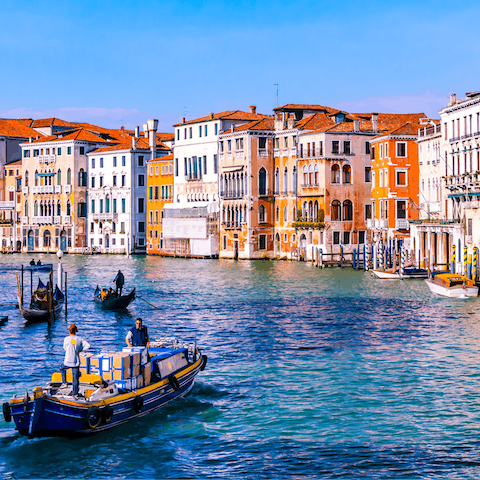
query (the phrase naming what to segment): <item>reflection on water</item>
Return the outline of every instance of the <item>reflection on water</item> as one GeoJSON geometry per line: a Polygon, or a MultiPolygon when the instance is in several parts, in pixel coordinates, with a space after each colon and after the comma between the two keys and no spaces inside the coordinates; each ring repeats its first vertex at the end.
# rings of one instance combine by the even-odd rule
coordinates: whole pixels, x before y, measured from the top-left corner
{"type": "MultiPolygon", "coordinates": [[[[469,478],[478,476],[480,389],[478,383],[480,332],[479,299],[445,299],[432,296],[423,281],[380,281],[369,274],[348,269],[317,269],[306,263],[258,261],[207,261],[151,257],[65,256],[62,260],[68,273],[69,317],[60,316],[50,327],[47,323],[26,324],[12,304],[16,301],[15,270],[25,258],[13,255],[0,257],[0,273],[4,284],[0,315],[9,314],[8,323],[0,328],[0,401],[44,383],[63,360],[62,341],[73,321],[96,350],[121,346],[136,316],[142,316],[152,337],[168,335],[196,341],[210,358],[190,395],[149,416],[92,438],[76,440],[42,439],[31,440],[18,436],[6,422],[0,421],[0,475],[20,477],[113,477],[154,478],[158,477],[237,478],[319,477],[324,478],[415,478],[422,477],[469,478]],[[135,286],[140,297],[124,312],[100,311],[93,301],[95,285],[111,286],[119,268],[125,273],[127,291],[135,286]]],[[[51,256],[39,256],[44,261],[58,262],[51,256]]]]}

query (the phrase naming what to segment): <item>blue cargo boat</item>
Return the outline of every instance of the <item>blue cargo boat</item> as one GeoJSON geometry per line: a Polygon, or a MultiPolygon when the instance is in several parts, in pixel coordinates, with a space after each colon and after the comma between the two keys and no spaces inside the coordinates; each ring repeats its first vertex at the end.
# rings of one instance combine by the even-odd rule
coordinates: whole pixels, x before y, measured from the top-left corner
{"type": "Polygon", "coordinates": [[[80,388],[78,397],[72,396],[72,383],[62,384],[60,372],[54,373],[50,382],[44,387],[35,387],[30,395],[27,390],[24,395],[14,396],[10,401],[3,404],[3,414],[6,422],[14,421],[17,431],[29,437],[54,436],[78,436],[87,435],[113,428],[135,418],[142,417],[174,400],[187,394],[193,387],[196,375],[206,367],[207,359],[196,345],[187,345],[175,343],[170,346],[161,345],[149,349],[150,359],[154,367],[150,384],[141,388],[130,390],[120,388],[114,380],[105,381],[100,375],[84,374],[80,377],[80,388]]]}

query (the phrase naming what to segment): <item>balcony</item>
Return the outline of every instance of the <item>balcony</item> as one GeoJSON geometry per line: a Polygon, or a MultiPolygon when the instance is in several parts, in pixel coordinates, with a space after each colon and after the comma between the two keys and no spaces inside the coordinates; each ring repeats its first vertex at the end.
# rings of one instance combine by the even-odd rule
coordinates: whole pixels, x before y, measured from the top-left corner
{"type": "Polygon", "coordinates": [[[56,159],[56,156],[54,155],[42,155],[38,157],[40,163],[49,164],[55,163],[56,159]]]}
{"type": "Polygon", "coordinates": [[[32,193],[35,194],[45,194],[54,193],[54,186],[52,185],[46,185],[44,186],[36,186],[32,187],[32,193]]]}
{"type": "Polygon", "coordinates": [[[71,216],[65,216],[64,219],[64,224],[66,225],[70,225],[71,223],[71,216]]]}
{"type": "Polygon", "coordinates": [[[243,159],[244,157],[244,151],[242,150],[236,150],[235,153],[235,159],[243,159]]]}
{"type": "Polygon", "coordinates": [[[255,189],[253,193],[254,195],[260,197],[258,198],[265,197],[273,197],[273,193],[271,189],[255,189]]]}
{"type": "Polygon", "coordinates": [[[54,193],[61,193],[62,189],[62,186],[60,185],[55,185],[54,188],[54,193]]]}
{"type": "Polygon", "coordinates": [[[318,185],[318,181],[317,183],[305,184],[303,184],[301,185],[302,189],[306,189],[317,188],[319,184],[318,185]]]}
{"type": "Polygon", "coordinates": [[[65,184],[65,193],[70,194],[72,191],[72,186],[67,184],[66,186],[65,184]]]}
{"type": "Polygon", "coordinates": [[[375,228],[375,219],[368,219],[366,220],[367,228],[367,229],[371,229],[375,228]]]}
{"type": "Polygon", "coordinates": [[[375,219],[375,228],[380,229],[387,229],[388,227],[388,219],[375,219]]]}
{"type": "Polygon", "coordinates": [[[258,156],[261,157],[267,157],[268,155],[268,150],[266,149],[259,149],[258,152],[258,156]]]}
{"type": "Polygon", "coordinates": [[[113,213],[109,212],[111,213],[96,213],[92,214],[92,217],[94,221],[117,221],[118,217],[118,213],[113,213]]]}
{"type": "Polygon", "coordinates": [[[22,186],[22,192],[24,195],[28,195],[29,188],[28,186],[24,186],[23,188],[22,186]]]}
{"type": "Polygon", "coordinates": [[[420,204],[420,208],[422,208],[425,213],[440,213],[441,211],[441,203],[439,202],[424,202],[420,204]]]}
{"type": "Polygon", "coordinates": [[[53,216],[34,216],[32,219],[32,224],[36,225],[47,224],[53,224],[53,216]]]}
{"type": "Polygon", "coordinates": [[[428,127],[425,127],[419,130],[419,137],[421,138],[425,138],[434,135],[440,134],[441,132],[441,126],[440,124],[436,124],[428,127]]]}
{"type": "Polygon", "coordinates": [[[61,222],[61,217],[59,216],[54,216],[53,219],[53,223],[56,224],[60,224],[61,222]]]}
{"type": "Polygon", "coordinates": [[[395,228],[397,230],[409,230],[409,221],[406,219],[396,219],[395,228]]]}
{"type": "Polygon", "coordinates": [[[15,206],[15,202],[13,201],[0,201],[0,210],[9,210],[14,208],[15,206]]]}
{"type": "Polygon", "coordinates": [[[288,155],[288,148],[284,148],[281,150],[281,154],[283,157],[287,157],[288,155]]]}
{"type": "Polygon", "coordinates": [[[27,216],[23,216],[22,219],[22,223],[23,225],[27,225],[29,222],[29,220],[27,216]]]}
{"type": "Polygon", "coordinates": [[[220,197],[226,199],[234,199],[243,198],[244,196],[244,192],[240,191],[241,192],[235,191],[224,191],[220,193],[220,197]]]}
{"type": "Polygon", "coordinates": [[[274,157],[279,157],[280,155],[280,150],[279,148],[275,148],[274,151],[274,157]]]}
{"type": "Polygon", "coordinates": [[[291,147],[290,150],[290,156],[296,156],[297,154],[297,147],[291,147]]]}

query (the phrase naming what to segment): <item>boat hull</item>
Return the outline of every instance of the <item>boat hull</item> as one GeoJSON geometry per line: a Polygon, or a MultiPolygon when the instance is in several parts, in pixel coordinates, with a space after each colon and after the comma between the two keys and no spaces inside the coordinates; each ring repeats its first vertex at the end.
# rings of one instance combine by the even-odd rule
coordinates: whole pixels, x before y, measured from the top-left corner
{"type": "Polygon", "coordinates": [[[478,287],[475,286],[471,287],[464,287],[460,285],[457,285],[453,287],[446,287],[438,284],[433,281],[429,280],[425,280],[431,292],[435,294],[447,297],[453,298],[478,297],[478,287]]]}
{"type": "Polygon", "coordinates": [[[11,415],[17,429],[21,434],[31,437],[58,436],[72,437],[90,435],[113,428],[133,419],[142,417],[164,406],[174,400],[187,394],[194,385],[195,378],[204,363],[204,357],[200,357],[197,361],[176,374],[179,389],[175,390],[167,379],[161,380],[146,387],[97,402],[80,402],[46,395],[38,398],[20,399],[15,403],[10,402],[11,415]],[[143,403],[142,409],[138,410],[137,397],[142,397],[143,403]],[[107,415],[107,407],[111,407],[111,415],[107,415]]]}
{"type": "Polygon", "coordinates": [[[402,276],[399,271],[390,271],[372,270],[372,272],[377,278],[384,279],[423,279],[428,277],[428,271],[421,269],[405,269],[404,273],[402,276]]]}
{"type": "Polygon", "coordinates": [[[119,310],[127,308],[130,303],[135,299],[135,289],[133,289],[128,295],[124,295],[119,297],[108,298],[103,300],[97,294],[98,290],[95,291],[94,298],[95,303],[100,306],[102,310],[119,310]]]}

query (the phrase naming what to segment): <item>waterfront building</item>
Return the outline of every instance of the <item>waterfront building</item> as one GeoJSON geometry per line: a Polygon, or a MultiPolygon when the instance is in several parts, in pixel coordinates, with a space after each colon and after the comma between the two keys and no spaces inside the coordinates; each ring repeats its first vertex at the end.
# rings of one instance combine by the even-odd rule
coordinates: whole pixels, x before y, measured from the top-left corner
{"type": "Polygon", "coordinates": [[[144,132],[142,137],[137,126],[133,136],[128,136],[112,145],[101,146],[88,152],[87,157],[88,171],[88,248],[104,253],[125,253],[130,252],[145,253],[147,245],[147,233],[146,229],[147,213],[147,162],[152,158],[167,154],[171,151],[163,144],[157,142],[157,131],[158,120],[150,119],[144,126],[144,132]]]}
{"type": "Polygon", "coordinates": [[[4,167],[4,196],[5,200],[0,201],[0,243],[2,253],[20,251],[21,249],[21,226],[20,228],[22,205],[21,200],[22,196],[21,192],[22,164],[21,159],[7,163],[4,167]]]}
{"type": "Polygon", "coordinates": [[[163,225],[164,242],[164,254],[205,257],[215,257],[219,255],[219,202],[218,193],[219,154],[232,152],[219,152],[219,135],[237,126],[268,117],[256,113],[256,107],[252,106],[249,112],[237,111],[226,111],[187,121],[184,117],[181,123],[175,125],[175,141],[173,149],[174,167],[174,203],[164,207],[165,215],[163,225]]]}
{"type": "Polygon", "coordinates": [[[86,228],[87,206],[87,152],[116,139],[97,135],[84,128],[62,126],[57,130],[53,128],[53,134],[21,144],[22,150],[22,192],[23,196],[22,235],[22,251],[34,251],[51,252],[59,249],[73,253],[83,252],[87,245],[86,228]]]}
{"type": "Polygon", "coordinates": [[[152,159],[147,162],[148,173],[147,178],[147,254],[151,254],[162,255],[164,246],[162,226],[164,215],[164,206],[168,203],[172,203],[173,199],[173,155],[170,154],[152,159]]]}
{"type": "Polygon", "coordinates": [[[274,122],[272,118],[263,118],[238,126],[232,125],[230,130],[219,134],[219,152],[220,243],[219,257],[251,259],[273,256],[273,193],[270,183],[273,176],[273,154],[274,122]]]}

